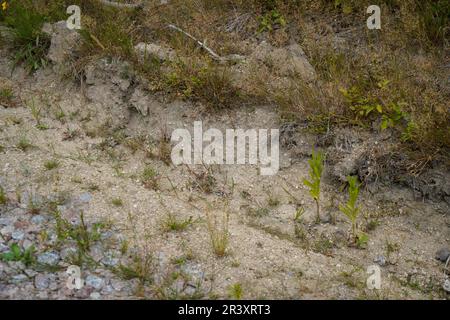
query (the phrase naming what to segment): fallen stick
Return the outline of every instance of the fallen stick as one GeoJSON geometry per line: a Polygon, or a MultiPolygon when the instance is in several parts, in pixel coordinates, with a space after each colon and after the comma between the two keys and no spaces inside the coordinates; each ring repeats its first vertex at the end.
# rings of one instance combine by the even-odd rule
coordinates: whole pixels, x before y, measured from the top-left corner
{"type": "Polygon", "coordinates": [[[202,42],[196,38],[192,35],[178,27],[172,24],[168,24],[167,27],[171,29],[175,30],[183,34],[196,42],[198,46],[199,46],[209,53],[213,59],[221,63],[222,63],[229,61],[233,61],[242,60],[245,58],[241,56],[233,54],[225,57],[221,57],[210,48],[203,42],[202,42]]]}
{"type": "Polygon", "coordinates": [[[134,9],[142,7],[145,4],[142,2],[134,4],[120,3],[114,1],[104,0],[99,0],[102,4],[113,7],[117,8],[121,8],[134,9]]]}

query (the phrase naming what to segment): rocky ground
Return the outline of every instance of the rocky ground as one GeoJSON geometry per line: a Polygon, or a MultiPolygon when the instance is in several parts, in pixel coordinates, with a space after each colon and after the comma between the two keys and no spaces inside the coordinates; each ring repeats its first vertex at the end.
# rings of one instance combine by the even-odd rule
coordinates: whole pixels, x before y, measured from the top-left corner
{"type": "MultiPolygon", "coordinates": [[[[207,114],[198,104],[151,93],[146,82],[123,60],[103,58],[91,62],[84,69],[83,83],[61,78],[60,70],[70,49],[62,39],[71,38],[56,25],[47,27],[53,39],[49,54],[52,64],[30,76],[19,66],[13,72],[5,47],[0,54],[0,81],[14,89],[14,98],[0,108],[0,185],[4,193],[0,213],[0,298],[5,299],[170,299],[178,298],[313,299],[448,299],[448,291],[444,290],[445,265],[450,253],[449,172],[438,166],[415,178],[395,169],[396,155],[389,142],[390,130],[377,134],[355,129],[339,129],[320,138],[296,125],[283,123],[281,130],[281,170],[276,176],[260,176],[256,166],[173,166],[170,161],[170,133],[177,128],[192,128],[194,121],[202,120],[205,128],[280,128],[280,123],[275,106],[242,107],[207,114]],[[347,174],[356,174],[367,182],[358,202],[363,209],[358,226],[368,234],[368,242],[357,246],[349,241],[350,224],[337,207],[347,199],[344,183],[347,174]],[[308,160],[314,145],[321,147],[328,156],[322,188],[321,223],[315,223],[315,205],[301,180],[308,177],[308,160]],[[80,266],[85,285],[82,289],[68,289],[66,269],[72,265],[80,266]],[[367,289],[367,267],[375,264],[381,267],[381,290],[367,289]],[[213,249],[210,239],[228,230],[229,241],[222,257],[213,249]],[[306,209],[301,219],[293,220],[300,208],[306,209]],[[387,153],[389,162],[380,165],[387,153]]],[[[293,70],[313,79],[314,71],[299,48],[290,46],[275,53],[281,62],[291,58],[293,70]]],[[[146,48],[161,59],[171,59],[171,52],[155,44],[146,48]]],[[[247,63],[235,65],[236,79],[245,79],[247,63]]],[[[280,81],[291,71],[280,65],[280,81]]],[[[257,62],[264,50],[260,48],[250,58],[257,62]]]]}

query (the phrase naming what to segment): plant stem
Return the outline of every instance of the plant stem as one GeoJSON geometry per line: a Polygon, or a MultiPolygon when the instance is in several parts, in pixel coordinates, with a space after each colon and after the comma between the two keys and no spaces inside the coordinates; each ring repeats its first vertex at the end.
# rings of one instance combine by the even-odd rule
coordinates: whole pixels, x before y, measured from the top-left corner
{"type": "Polygon", "coordinates": [[[320,223],[321,219],[320,218],[320,210],[319,199],[315,199],[316,205],[316,223],[320,223]]]}

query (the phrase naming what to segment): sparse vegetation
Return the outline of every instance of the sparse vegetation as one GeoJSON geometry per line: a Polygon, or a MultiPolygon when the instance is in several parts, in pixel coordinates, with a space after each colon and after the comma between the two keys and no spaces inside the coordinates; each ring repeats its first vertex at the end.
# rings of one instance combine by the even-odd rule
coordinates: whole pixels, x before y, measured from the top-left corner
{"type": "Polygon", "coordinates": [[[221,257],[225,256],[227,252],[229,237],[228,225],[229,223],[229,212],[221,212],[215,213],[208,210],[206,216],[207,220],[207,225],[211,243],[214,252],[216,256],[221,257]]]}
{"type": "Polygon", "coordinates": [[[320,223],[321,220],[320,215],[320,188],[321,178],[323,170],[323,152],[317,152],[313,150],[312,153],[312,158],[308,162],[310,166],[309,174],[310,176],[310,180],[304,179],[303,182],[308,188],[309,186],[309,191],[311,196],[314,200],[316,204],[316,223],[320,223]]]}
{"type": "Polygon", "coordinates": [[[60,163],[56,160],[52,159],[53,160],[49,160],[44,163],[44,166],[46,170],[52,170],[58,167],[59,167],[60,163]]]}
{"type": "Polygon", "coordinates": [[[360,211],[359,207],[356,204],[359,194],[359,190],[360,192],[359,186],[358,177],[354,176],[348,176],[347,180],[349,189],[349,198],[346,204],[339,206],[340,211],[350,220],[352,228],[352,235],[354,239],[358,239],[357,226],[357,219],[359,215],[360,211]]]}
{"type": "Polygon", "coordinates": [[[22,262],[27,266],[29,266],[35,262],[35,255],[34,257],[35,250],[34,246],[31,246],[27,249],[21,249],[17,243],[12,243],[10,246],[10,250],[7,252],[1,254],[0,256],[0,260],[5,261],[18,261],[22,262]]]}

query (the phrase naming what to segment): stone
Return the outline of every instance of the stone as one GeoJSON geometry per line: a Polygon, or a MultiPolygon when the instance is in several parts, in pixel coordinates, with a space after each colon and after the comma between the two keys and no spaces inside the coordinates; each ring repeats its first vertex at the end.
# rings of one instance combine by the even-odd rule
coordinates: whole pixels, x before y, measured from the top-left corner
{"type": "Polygon", "coordinates": [[[51,279],[48,275],[44,274],[39,274],[35,276],[34,283],[36,289],[40,290],[40,291],[48,289],[51,281],[51,279]]]}
{"type": "Polygon", "coordinates": [[[46,218],[41,215],[37,215],[33,216],[30,220],[32,223],[37,224],[41,224],[45,222],[46,220],[46,218]]]}
{"type": "Polygon", "coordinates": [[[60,257],[58,253],[54,251],[51,251],[47,252],[40,254],[37,258],[38,263],[46,265],[54,266],[57,265],[60,259],[60,257]]]}
{"type": "Polygon", "coordinates": [[[23,231],[20,230],[16,230],[11,233],[12,240],[13,239],[17,241],[19,241],[23,239],[25,235],[23,231]]]}
{"type": "Polygon", "coordinates": [[[93,292],[90,294],[90,298],[94,300],[99,300],[101,298],[101,294],[97,292],[93,292]]]}
{"type": "Polygon", "coordinates": [[[89,193],[84,193],[82,194],[78,197],[79,201],[85,203],[89,203],[91,201],[92,197],[93,196],[89,193]]]}
{"type": "Polygon", "coordinates": [[[11,278],[10,282],[13,284],[19,284],[24,282],[28,280],[28,277],[24,274],[17,274],[19,275],[15,275],[11,278]]]}
{"type": "Polygon", "coordinates": [[[448,248],[440,248],[436,253],[435,258],[440,261],[442,262],[446,262],[450,255],[450,249],[448,248]]]}
{"type": "Polygon", "coordinates": [[[382,255],[378,255],[373,261],[380,266],[385,266],[386,264],[386,258],[382,255]]]}
{"type": "Polygon", "coordinates": [[[43,29],[45,32],[51,36],[51,42],[47,57],[52,62],[58,65],[66,63],[71,56],[73,56],[81,42],[81,37],[79,33],[75,30],[71,30],[67,28],[66,21],[59,21],[52,25],[45,25],[43,29]]]}
{"type": "Polygon", "coordinates": [[[86,286],[89,286],[97,290],[99,290],[103,287],[104,283],[104,280],[101,278],[97,276],[94,275],[90,275],[86,277],[85,282],[86,286]]]}
{"type": "Polygon", "coordinates": [[[111,279],[111,285],[113,289],[117,291],[121,291],[125,288],[127,287],[127,283],[124,281],[116,279],[111,279]]]}
{"type": "Polygon", "coordinates": [[[134,48],[134,50],[138,56],[141,61],[152,58],[156,58],[162,61],[174,61],[176,58],[176,54],[174,50],[170,48],[165,47],[152,43],[148,44],[142,42],[137,44],[134,48]]]}
{"type": "Polygon", "coordinates": [[[11,225],[9,225],[4,227],[0,230],[0,234],[5,237],[8,236],[8,237],[11,236],[11,235],[14,231],[14,227],[11,225]]]}
{"type": "Polygon", "coordinates": [[[283,48],[276,48],[265,41],[262,41],[255,50],[252,55],[252,59],[265,63],[270,63],[279,75],[285,77],[300,75],[305,81],[312,81],[316,79],[316,73],[313,67],[309,62],[302,48],[297,44],[293,44],[283,48]]]}
{"type": "Polygon", "coordinates": [[[61,259],[64,260],[68,259],[72,257],[77,253],[77,249],[73,247],[69,247],[62,249],[60,252],[61,259]]]}

